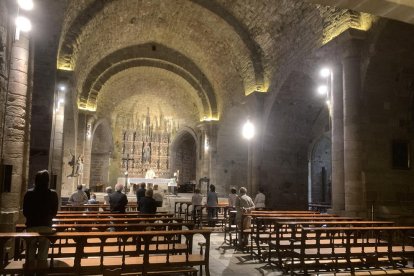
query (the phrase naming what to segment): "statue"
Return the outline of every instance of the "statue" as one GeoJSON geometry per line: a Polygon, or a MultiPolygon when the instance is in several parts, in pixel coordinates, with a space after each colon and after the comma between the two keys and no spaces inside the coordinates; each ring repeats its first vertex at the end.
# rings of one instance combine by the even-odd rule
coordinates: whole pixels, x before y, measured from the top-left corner
{"type": "Polygon", "coordinates": [[[149,143],[145,143],[145,147],[144,145],[142,152],[143,156],[142,158],[144,164],[145,163],[150,162],[151,154],[151,149],[149,143]]]}
{"type": "Polygon", "coordinates": [[[75,160],[76,160],[75,155],[71,152],[73,151],[69,150],[71,157],[70,162],[69,160],[68,165],[72,168],[72,172],[66,177],[74,177],[75,175],[75,171],[76,167],[75,160]]]}

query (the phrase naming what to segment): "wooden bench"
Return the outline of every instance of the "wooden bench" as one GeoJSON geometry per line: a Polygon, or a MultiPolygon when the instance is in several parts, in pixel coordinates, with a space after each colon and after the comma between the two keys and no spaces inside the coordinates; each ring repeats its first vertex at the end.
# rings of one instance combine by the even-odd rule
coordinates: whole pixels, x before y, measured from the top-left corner
{"type": "MultiPolygon", "coordinates": [[[[243,226],[245,225],[245,221],[249,216],[252,220],[252,225],[258,224],[262,224],[264,220],[268,219],[273,220],[282,220],[286,221],[301,220],[310,220],[315,221],[322,220],[320,221],[331,220],[354,220],[358,218],[340,217],[334,214],[321,214],[316,212],[306,213],[280,213],[282,214],[274,213],[270,213],[257,212],[249,214],[242,214],[242,221],[241,225],[243,226]]],[[[252,234],[252,228],[244,229],[239,229],[239,225],[237,225],[237,229],[236,231],[240,234],[237,236],[247,238],[248,240],[248,236],[252,234]]],[[[250,239],[250,247],[246,246],[246,242],[239,242],[239,244],[243,250],[248,250],[252,254],[253,239],[250,239]]],[[[240,241],[242,240],[239,237],[238,239],[240,241]]]]}
{"type": "Polygon", "coordinates": [[[52,220],[53,224],[72,224],[93,223],[97,224],[104,223],[134,223],[157,222],[157,221],[165,223],[176,222],[183,222],[183,218],[167,217],[160,216],[162,217],[131,217],[119,217],[97,218],[55,218],[52,220]]]}
{"type": "Polygon", "coordinates": [[[59,218],[95,218],[116,217],[126,217],[124,218],[131,217],[144,217],[142,218],[151,217],[174,217],[174,214],[163,213],[149,214],[142,214],[138,212],[130,213],[94,213],[85,212],[81,213],[59,213],[54,217],[59,218]]]}
{"type": "MultiPolygon", "coordinates": [[[[290,253],[292,249],[292,243],[299,241],[301,238],[301,231],[302,227],[318,226],[327,227],[345,226],[349,227],[360,226],[391,226],[395,223],[391,221],[373,221],[351,220],[333,220],[329,219],[324,221],[282,221],[272,220],[268,221],[273,227],[272,231],[267,234],[260,233],[260,229],[257,229],[257,243],[262,242],[266,242],[268,246],[267,256],[260,255],[260,246],[258,255],[263,258],[267,257],[268,263],[269,265],[274,264],[280,268],[282,268],[283,260],[290,257],[290,253]],[[274,255],[276,258],[274,262],[271,260],[274,255]]],[[[310,235],[308,238],[312,238],[310,235]]]]}
{"type": "Polygon", "coordinates": [[[61,240],[73,240],[75,244],[76,249],[72,256],[62,258],[51,253],[48,262],[42,266],[21,260],[13,260],[1,265],[0,269],[0,273],[7,274],[18,274],[38,272],[39,273],[63,273],[69,275],[80,275],[103,274],[107,271],[117,269],[121,269],[123,273],[139,273],[143,275],[158,273],[162,274],[169,273],[176,271],[183,272],[194,272],[194,266],[205,267],[206,275],[209,275],[209,263],[210,235],[211,231],[207,230],[178,230],[174,231],[144,231],[102,232],[59,232],[52,234],[26,233],[3,233],[0,237],[0,253],[3,257],[3,249],[6,242],[11,239],[22,239],[29,245],[28,240],[44,237],[50,240],[52,247],[61,240]],[[168,243],[167,250],[160,251],[152,248],[157,247],[159,242],[173,239],[178,236],[182,236],[184,240],[185,250],[176,251],[177,243],[168,243]],[[204,237],[205,249],[205,254],[198,252],[193,252],[193,239],[194,235],[201,235],[204,237]],[[106,254],[106,241],[115,238],[119,239],[119,250],[117,254],[111,255],[106,254]],[[93,254],[85,254],[85,249],[90,239],[100,239],[101,243],[98,251],[93,254]],[[136,251],[132,253],[126,250],[128,240],[134,240],[136,243],[136,251]]]}
{"type": "Polygon", "coordinates": [[[317,272],[322,271],[336,271],[347,270],[352,273],[359,269],[366,269],[383,267],[395,269],[406,265],[408,259],[412,260],[414,257],[414,250],[413,241],[409,238],[414,231],[414,226],[378,226],[364,227],[353,226],[349,227],[302,227],[301,232],[301,237],[299,242],[292,240],[291,245],[290,259],[285,260],[283,263],[285,269],[291,272],[308,274],[311,271],[317,272]]]}
{"type": "MultiPolygon", "coordinates": [[[[122,223],[118,224],[61,224],[51,225],[55,232],[92,232],[100,231],[105,232],[109,230],[112,231],[165,231],[186,230],[190,230],[194,229],[194,224],[190,223],[149,223],[127,224],[122,223]]],[[[75,251],[75,245],[73,241],[67,240],[60,240],[59,243],[55,243],[53,247],[49,250],[52,254],[52,249],[56,256],[62,257],[70,255],[75,251]]],[[[24,247],[21,240],[15,238],[15,251],[14,258],[15,260],[22,259],[24,255],[24,247]]],[[[107,240],[107,249],[106,251],[107,255],[112,255],[120,249],[118,247],[119,239],[107,240]]],[[[85,249],[85,255],[98,250],[101,242],[99,238],[95,240],[90,240],[85,249]]],[[[125,249],[132,252],[136,250],[135,243],[132,239],[128,244],[129,248],[125,249]]],[[[16,227],[16,232],[22,232],[26,229],[25,225],[19,224],[16,227]]],[[[178,236],[176,240],[169,240],[169,242],[181,243],[180,236],[178,236]]],[[[161,251],[167,249],[165,244],[162,246],[158,246],[157,249],[161,251]]],[[[182,245],[178,245],[176,249],[179,250],[181,246],[181,250],[185,250],[182,245]]]]}

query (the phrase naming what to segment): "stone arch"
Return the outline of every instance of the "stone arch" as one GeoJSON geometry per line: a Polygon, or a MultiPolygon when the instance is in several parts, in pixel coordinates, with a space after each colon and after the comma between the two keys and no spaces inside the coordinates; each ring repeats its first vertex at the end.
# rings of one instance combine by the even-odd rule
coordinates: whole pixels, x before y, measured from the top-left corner
{"type": "Polygon", "coordinates": [[[79,96],[79,107],[85,109],[92,109],[96,108],[96,103],[99,91],[105,83],[110,78],[121,71],[134,67],[144,66],[161,68],[173,72],[184,79],[194,88],[197,93],[197,97],[201,98],[204,110],[204,112],[199,112],[206,117],[217,117],[218,113],[217,100],[212,85],[197,65],[188,58],[174,50],[157,43],[148,43],[141,45],[135,45],[118,50],[105,57],[92,68],[83,84],[81,92],[79,96]]]}
{"type": "Polygon", "coordinates": [[[323,100],[317,97],[313,90],[315,86],[314,82],[311,77],[301,72],[292,72],[281,86],[270,112],[269,117],[265,118],[266,125],[263,136],[263,149],[260,181],[266,192],[268,197],[276,200],[269,202],[269,208],[282,209],[303,209],[307,208],[308,198],[307,199],[308,181],[308,150],[313,138],[319,136],[326,131],[326,127],[329,127],[329,122],[328,111],[323,100]]]}
{"type": "Polygon", "coordinates": [[[193,180],[196,180],[197,158],[198,141],[197,136],[194,130],[188,127],[184,127],[178,131],[171,144],[170,155],[170,167],[172,172],[180,171],[179,175],[178,184],[184,184],[193,180]]]}
{"type": "Polygon", "coordinates": [[[112,132],[109,121],[106,119],[99,119],[94,126],[91,137],[91,152],[90,179],[89,187],[95,191],[103,191],[103,187],[108,186],[109,184],[109,173],[110,161],[113,150],[114,145],[113,144],[112,132]]]}
{"type": "Polygon", "coordinates": [[[331,181],[332,169],[331,142],[330,138],[326,135],[322,135],[311,144],[309,152],[309,202],[312,203],[331,204],[331,197],[332,199],[331,191],[332,179],[331,181]]]}
{"type": "MultiPolygon", "coordinates": [[[[262,50],[258,44],[250,35],[246,26],[240,22],[237,18],[227,11],[220,5],[214,1],[192,0],[192,2],[208,10],[218,16],[233,28],[233,29],[243,42],[250,53],[250,58],[254,70],[256,82],[256,89],[262,92],[265,87],[265,83],[264,70],[262,62],[262,50]]],[[[80,42],[79,38],[85,26],[96,16],[103,11],[106,6],[113,2],[113,0],[95,0],[79,13],[65,32],[65,36],[61,40],[58,56],[58,63],[60,67],[68,69],[73,67],[72,62],[72,56],[78,47],[80,42]]]]}

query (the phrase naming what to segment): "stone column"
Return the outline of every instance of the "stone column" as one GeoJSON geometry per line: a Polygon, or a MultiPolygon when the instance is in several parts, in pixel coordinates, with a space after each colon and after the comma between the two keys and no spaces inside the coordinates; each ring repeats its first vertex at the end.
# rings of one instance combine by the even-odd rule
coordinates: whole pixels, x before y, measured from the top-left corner
{"type": "Polygon", "coordinates": [[[20,33],[20,39],[12,43],[10,68],[8,88],[5,106],[5,116],[2,164],[12,165],[12,180],[11,192],[5,192],[1,194],[1,216],[0,223],[2,230],[11,230],[18,217],[21,204],[21,195],[26,191],[27,185],[27,175],[28,159],[26,147],[29,140],[29,132],[26,131],[28,124],[30,109],[30,95],[28,95],[29,46],[29,39],[24,33],[20,33]]]}
{"type": "Polygon", "coordinates": [[[342,64],[337,63],[331,67],[331,103],[332,141],[332,208],[334,213],[339,213],[345,211],[345,198],[344,175],[344,146],[343,103],[343,91],[342,68],[342,64]]]}
{"type": "Polygon", "coordinates": [[[255,127],[255,136],[251,140],[247,141],[248,151],[248,161],[247,176],[248,174],[247,184],[248,194],[254,196],[258,189],[261,184],[261,165],[263,146],[263,119],[264,101],[267,94],[262,92],[254,92],[247,96],[247,101],[248,115],[249,119],[255,127]]]}
{"type": "MultiPolygon", "coordinates": [[[[201,155],[201,159],[198,163],[199,169],[196,169],[199,173],[197,181],[201,178],[206,177],[210,179],[210,183],[218,184],[217,180],[212,172],[214,171],[214,162],[216,157],[217,145],[217,121],[205,121],[197,125],[200,131],[201,137],[201,142],[199,146],[199,150],[201,155]]],[[[205,191],[205,187],[201,187],[201,192],[204,193],[205,191]]],[[[220,191],[220,187],[216,187],[219,188],[220,191]]]]}
{"type": "Polygon", "coordinates": [[[345,210],[347,215],[354,216],[365,215],[364,191],[363,162],[364,153],[363,150],[363,137],[362,132],[363,128],[362,121],[361,69],[360,45],[361,41],[364,37],[364,33],[356,30],[348,30],[346,40],[343,44],[343,54],[342,58],[343,72],[344,133],[344,169],[345,191],[345,210]]]}

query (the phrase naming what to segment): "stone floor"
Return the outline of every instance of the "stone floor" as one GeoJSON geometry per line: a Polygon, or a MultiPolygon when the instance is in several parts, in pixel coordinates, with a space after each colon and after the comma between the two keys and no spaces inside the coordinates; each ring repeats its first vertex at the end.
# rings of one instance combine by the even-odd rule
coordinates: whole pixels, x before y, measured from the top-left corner
{"type": "Polygon", "coordinates": [[[261,263],[256,260],[251,258],[249,253],[246,253],[235,249],[227,244],[223,243],[224,239],[224,233],[212,233],[210,247],[210,273],[212,276],[219,275],[235,275],[239,276],[250,275],[266,275],[271,276],[284,274],[280,271],[269,269],[265,263],[261,263]]]}

